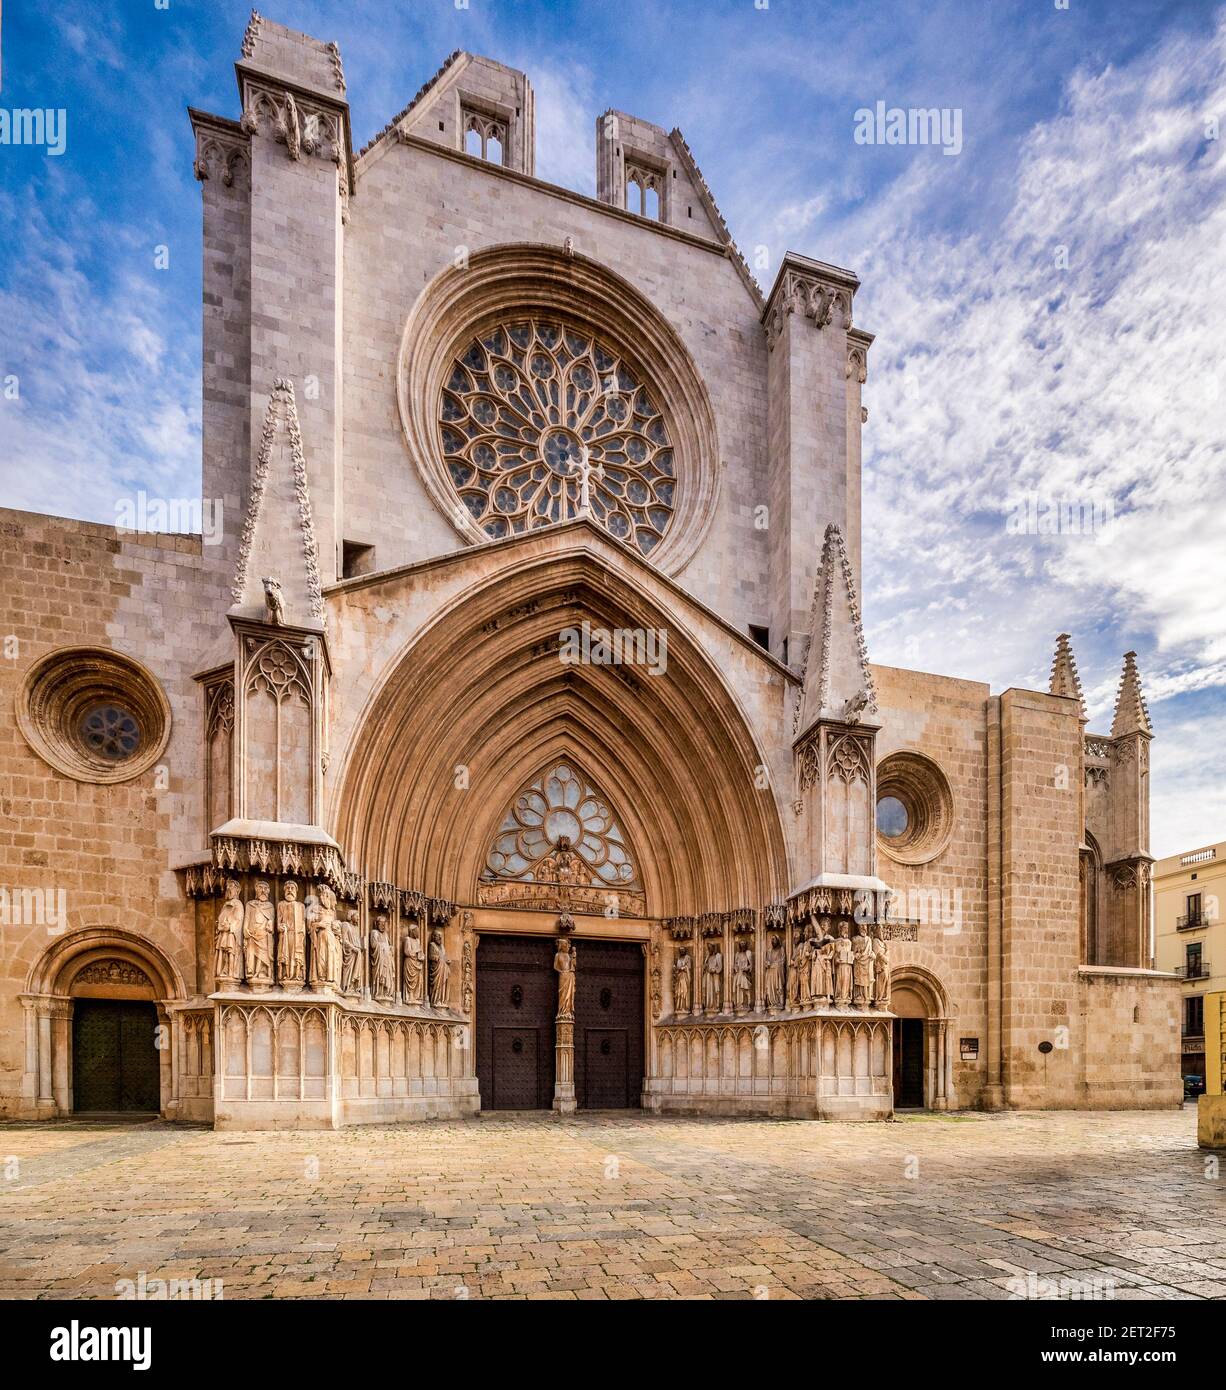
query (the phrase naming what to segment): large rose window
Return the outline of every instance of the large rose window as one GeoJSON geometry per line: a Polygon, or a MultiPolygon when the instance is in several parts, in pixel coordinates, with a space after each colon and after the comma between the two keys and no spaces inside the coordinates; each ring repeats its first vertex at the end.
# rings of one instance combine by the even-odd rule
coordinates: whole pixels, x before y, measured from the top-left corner
{"type": "Polygon", "coordinates": [[[483,879],[551,880],[555,855],[562,841],[583,860],[585,879],[590,886],[639,889],[637,870],[620,826],[603,798],[570,764],[558,763],[519,793],[503,820],[488,853],[483,879]]]}
{"type": "Polygon", "coordinates": [[[570,519],[581,511],[581,476],[588,474],[592,517],[611,534],[648,556],[662,540],[673,518],[677,497],[677,480],[670,431],[656,394],[640,381],[617,350],[590,334],[544,318],[499,324],[472,341],[453,364],[440,404],[442,448],[451,483],[463,506],[489,537],[499,538],[570,519]]]}

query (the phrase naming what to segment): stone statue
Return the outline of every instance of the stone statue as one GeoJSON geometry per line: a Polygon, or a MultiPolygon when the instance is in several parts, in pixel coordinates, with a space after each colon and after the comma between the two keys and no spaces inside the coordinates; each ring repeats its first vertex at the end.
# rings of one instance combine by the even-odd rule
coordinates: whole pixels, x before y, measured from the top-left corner
{"type": "Polygon", "coordinates": [[[883,925],[879,923],[872,927],[874,965],[873,998],[874,1005],[880,1008],[889,1009],[891,1005],[889,947],[885,938],[883,925]]]}
{"type": "Polygon", "coordinates": [[[806,1007],[811,1001],[811,968],[810,961],[813,948],[807,927],[802,927],[799,932],[799,939],[793,954],[792,965],[793,1002],[797,1008],[806,1007]]]}
{"type": "Polygon", "coordinates": [[[558,839],[554,850],[540,861],[534,875],[537,882],[555,882],[568,887],[580,885],[583,879],[583,863],[567,836],[561,835],[558,839]]]}
{"type": "Polygon", "coordinates": [[[404,942],[402,975],[403,997],[406,1003],[417,1003],[422,1001],[422,988],[425,964],[424,956],[420,943],[416,923],[411,923],[404,942]]]}
{"type": "Polygon", "coordinates": [[[786,997],[786,966],[785,955],[779,935],[771,935],[764,965],[764,991],[767,1008],[773,1011],[779,1011],[783,1009],[786,997]]]}
{"type": "Polygon", "coordinates": [[[858,724],[863,713],[868,706],[869,700],[868,692],[862,688],[845,701],[843,711],[843,721],[849,724],[858,724]]]}
{"type": "Polygon", "coordinates": [[[874,966],[874,951],[871,939],[859,929],[852,940],[853,958],[853,979],[852,1002],[859,1007],[868,1007],[872,997],[874,966]]]}
{"type": "Polygon", "coordinates": [[[379,1000],[390,1000],[394,998],[395,988],[395,974],[391,940],[387,930],[387,916],[379,913],[372,926],[370,941],[370,976],[372,997],[379,1000]]]}
{"type": "Polygon", "coordinates": [[[753,956],[747,939],[743,939],[734,947],[732,985],[734,1008],[739,1011],[752,1009],[753,1000],[753,956]]]}
{"type": "Polygon", "coordinates": [[[336,896],[327,885],[321,885],[318,897],[308,895],[305,914],[311,948],[310,977],[312,987],[318,989],[336,989],[340,971],[339,946],[335,929],[336,896]]]}
{"type": "Polygon", "coordinates": [[[358,908],[347,910],[341,926],[341,978],[340,985],[342,993],[351,994],[361,993],[362,977],[361,964],[364,947],[358,908]]]}
{"type": "Polygon", "coordinates": [[[217,914],[215,933],[215,978],[218,987],[239,982],[242,977],[242,966],[240,946],[244,911],[240,896],[240,886],[237,880],[232,878],[225,881],[224,900],[217,914]]]}
{"type": "Polygon", "coordinates": [[[286,617],[282,589],[277,577],[267,576],[262,579],[265,599],[266,613],[267,620],[274,625],[285,625],[286,617]]]}
{"type": "Polygon", "coordinates": [[[836,949],[836,939],[823,927],[822,935],[814,952],[814,990],[815,998],[822,1002],[829,1002],[833,996],[834,982],[834,957],[836,949]]]}
{"type": "Polygon", "coordinates": [[[834,1004],[839,1005],[848,1005],[852,997],[854,950],[850,937],[850,927],[847,921],[841,921],[838,930],[838,936],[833,943],[834,985],[834,1004]]]}
{"type": "Polygon", "coordinates": [[[266,989],[271,987],[273,980],[273,951],[275,927],[275,909],[271,900],[269,883],[265,880],[259,880],[254,884],[255,898],[247,903],[243,931],[243,951],[246,979],[249,986],[255,989],[266,989]]]}
{"type": "Polygon", "coordinates": [[[283,886],[283,899],[276,907],[276,971],[278,983],[286,990],[297,991],[304,986],[306,971],[306,935],[304,906],[298,899],[298,884],[288,879],[283,886]]]}
{"type": "Polygon", "coordinates": [[[557,1018],[561,1020],[573,1020],[576,982],[576,954],[568,938],[564,936],[558,939],[553,966],[558,975],[558,995],[557,1018]]]}
{"type": "Polygon", "coordinates": [[[718,943],[711,943],[703,968],[703,1000],[704,1010],[709,1013],[719,1013],[722,1007],[722,992],[723,960],[722,951],[718,943]]]}
{"type": "Polygon", "coordinates": [[[429,981],[430,1002],[434,1007],[443,1008],[448,1006],[450,968],[450,959],[447,954],[442,931],[436,930],[431,933],[428,949],[429,981]]]}
{"type": "Polygon", "coordinates": [[[579,459],[572,465],[579,481],[577,515],[581,517],[591,515],[591,477],[603,478],[604,472],[602,465],[593,465],[590,459],[590,451],[586,444],[581,443],[579,459]]]}
{"type": "Polygon", "coordinates": [[[692,1010],[692,978],[693,962],[686,947],[683,943],[675,958],[673,968],[673,1009],[675,1014],[688,1013],[692,1010]]]}

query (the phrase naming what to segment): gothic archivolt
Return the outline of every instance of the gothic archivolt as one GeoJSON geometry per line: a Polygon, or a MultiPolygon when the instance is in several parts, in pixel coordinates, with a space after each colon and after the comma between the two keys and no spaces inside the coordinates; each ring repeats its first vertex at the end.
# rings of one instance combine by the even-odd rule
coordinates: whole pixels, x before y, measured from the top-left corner
{"type": "Polygon", "coordinates": [[[386,668],[357,728],[346,738],[347,762],[338,772],[332,823],[349,860],[373,874],[460,902],[476,902],[486,857],[512,802],[544,769],[569,760],[599,771],[601,795],[616,809],[649,914],[660,915],[760,904],[780,896],[787,882],[786,850],[774,793],[756,777],[765,760],[720,674],[671,620],[667,677],[640,674],[633,690],[608,666],[563,664],[556,656],[558,631],[582,621],[639,628],[665,624],[648,596],[589,556],[575,554],[540,561],[473,590],[386,668]]]}
{"type": "Polygon", "coordinates": [[[422,293],[409,317],[402,340],[397,377],[400,417],[409,451],[435,503],[468,542],[482,542],[513,532],[516,519],[530,526],[563,521],[573,487],[561,481],[562,454],[586,444],[605,475],[592,488],[592,518],[667,573],[677,572],[693,554],[712,518],[717,491],[719,447],[709,398],[687,349],[650,302],[621,277],[572,250],[520,243],[481,251],[437,277],[422,293]],[[596,379],[586,401],[565,396],[583,359],[596,379]],[[498,439],[517,451],[518,472],[504,479],[497,457],[498,439]],[[537,349],[550,361],[540,363],[547,399],[537,399],[533,362],[537,349]],[[602,363],[608,363],[618,389],[600,399],[602,363]],[[491,355],[481,344],[501,332],[504,351],[491,355]],[[527,329],[519,362],[511,330],[527,329]],[[565,353],[568,332],[584,352],[565,353]],[[548,399],[551,382],[558,386],[557,405],[548,399]],[[480,359],[464,365],[476,343],[480,359]],[[495,457],[473,454],[483,443],[495,457]],[[532,479],[533,468],[545,469],[548,476],[532,479]]]}

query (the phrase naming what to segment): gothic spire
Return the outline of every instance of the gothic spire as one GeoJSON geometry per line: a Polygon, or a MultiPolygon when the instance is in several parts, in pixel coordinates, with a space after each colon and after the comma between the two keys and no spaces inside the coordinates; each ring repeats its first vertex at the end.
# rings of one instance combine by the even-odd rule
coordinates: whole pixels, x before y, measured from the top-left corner
{"type": "Polygon", "coordinates": [[[1083,691],[1068,633],[1062,633],[1058,637],[1051,669],[1049,689],[1051,694],[1075,698],[1078,703],[1081,720],[1085,721],[1088,717],[1083,691]]]}
{"type": "Polygon", "coordinates": [[[800,733],[820,717],[858,722],[862,717],[876,714],[876,694],[869,665],[854,577],[842,533],[834,523],[827,525],[810,614],[809,640],[801,668],[801,683],[795,711],[793,733],[800,733]]]}
{"type": "Polygon", "coordinates": [[[1111,734],[1112,739],[1138,733],[1152,737],[1153,730],[1136,663],[1136,652],[1126,652],[1118,692],[1111,734]]]}
{"type": "Polygon", "coordinates": [[[275,381],[266,409],[260,443],[254,463],[232,597],[236,610],[249,617],[273,615],[275,620],[301,626],[323,625],[324,614],[317,546],[307,482],[307,470],[292,381],[281,378],[275,381]]]}

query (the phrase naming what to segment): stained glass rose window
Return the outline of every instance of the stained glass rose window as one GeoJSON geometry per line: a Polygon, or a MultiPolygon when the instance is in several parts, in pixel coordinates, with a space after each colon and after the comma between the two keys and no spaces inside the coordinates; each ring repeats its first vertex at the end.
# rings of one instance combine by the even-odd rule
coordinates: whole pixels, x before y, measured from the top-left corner
{"type": "Polygon", "coordinates": [[[590,334],[548,319],[527,319],[500,325],[472,340],[452,366],[440,403],[441,441],[452,487],[476,523],[494,539],[569,519],[580,511],[580,473],[589,469],[591,515],[611,534],[649,556],[668,531],[677,502],[677,482],[670,428],[655,392],[639,379],[617,350],[590,334]]]}
{"type": "Polygon", "coordinates": [[[639,888],[637,871],[621,830],[610,809],[597,791],[567,762],[552,768],[519,793],[501,824],[488,853],[483,878],[536,881],[543,861],[547,864],[563,839],[582,858],[591,886],[633,889],[639,888]]]}

